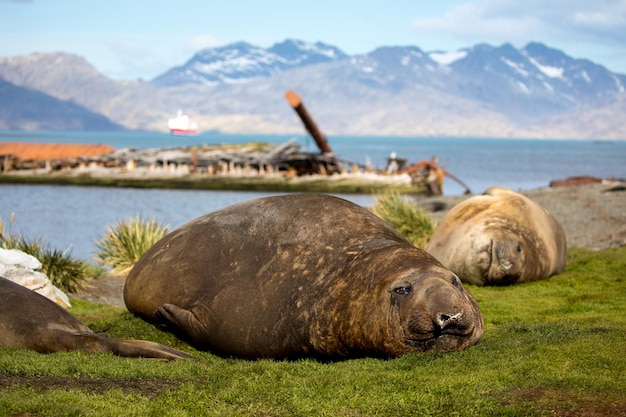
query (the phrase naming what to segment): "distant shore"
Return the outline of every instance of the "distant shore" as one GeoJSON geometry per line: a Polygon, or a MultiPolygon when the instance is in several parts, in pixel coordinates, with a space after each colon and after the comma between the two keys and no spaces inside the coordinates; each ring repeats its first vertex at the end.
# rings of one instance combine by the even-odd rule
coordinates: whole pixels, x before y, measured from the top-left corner
{"type": "Polygon", "coordinates": [[[311,175],[289,177],[282,175],[247,176],[205,175],[201,174],[171,175],[141,175],[126,173],[109,173],[82,171],[47,172],[12,172],[0,174],[0,184],[45,185],[61,185],[140,188],[249,191],[276,192],[315,192],[357,194],[375,194],[385,192],[396,192],[402,194],[426,194],[426,186],[411,184],[410,179],[397,176],[388,176],[361,174],[311,175]]]}
{"type": "Polygon", "coordinates": [[[428,189],[423,168],[409,175],[400,173],[397,166],[392,176],[379,169],[368,168],[336,159],[333,153],[307,153],[299,151],[299,146],[291,140],[278,145],[257,142],[233,145],[182,146],[174,148],[136,149],[128,148],[117,150],[113,148],[90,144],[85,145],[8,142],[0,146],[0,157],[4,156],[0,166],[0,183],[92,186],[113,187],[279,192],[318,192],[360,194],[371,194],[390,191],[406,194],[424,194],[428,189]]]}

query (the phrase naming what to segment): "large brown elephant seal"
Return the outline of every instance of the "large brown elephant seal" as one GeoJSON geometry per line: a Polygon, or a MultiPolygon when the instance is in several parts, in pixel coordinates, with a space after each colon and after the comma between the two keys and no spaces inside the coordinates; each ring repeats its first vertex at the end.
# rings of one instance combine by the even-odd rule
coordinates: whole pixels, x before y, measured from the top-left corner
{"type": "Polygon", "coordinates": [[[366,209],[339,198],[316,194],[300,194],[259,199],[241,203],[207,214],[177,229],[155,244],[140,260],[129,274],[124,289],[125,303],[130,311],[150,321],[169,324],[189,338],[196,346],[222,355],[249,358],[346,357],[367,355],[389,357],[411,352],[433,350],[444,352],[461,350],[478,342],[483,332],[483,321],[478,305],[456,276],[424,251],[414,247],[393,229],[366,209]]]}
{"type": "Polygon", "coordinates": [[[192,357],[183,352],[152,342],[137,340],[115,340],[101,334],[95,334],[85,325],[59,305],[47,298],[33,291],[0,276],[0,345],[15,348],[24,348],[34,350],[41,353],[49,353],[61,351],[81,350],[89,352],[111,352],[119,356],[170,359],[192,357]]]}
{"type": "Polygon", "coordinates": [[[505,285],[532,281],[548,277],[563,270],[566,262],[566,238],[563,229],[556,219],[541,206],[522,195],[503,187],[491,187],[482,194],[468,199],[453,207],[446,215],[432,236],[426,250],[458,275],[463,282],[479,285],[505,285]]]}

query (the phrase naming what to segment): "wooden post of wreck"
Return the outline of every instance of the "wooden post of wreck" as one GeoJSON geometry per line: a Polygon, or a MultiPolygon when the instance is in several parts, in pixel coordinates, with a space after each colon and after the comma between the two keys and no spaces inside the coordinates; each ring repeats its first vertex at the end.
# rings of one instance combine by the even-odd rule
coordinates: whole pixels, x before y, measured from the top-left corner
{"type": "Polygon", "coordinates": [[[195,174],[196,172],[197,174],[198,166],[198,159],[197,148],[194,147],[192,150],[192,159],[191,157],[192,167],[191,172],[195,174]]]}
{"type": "Polygon", "coordinates": [[[332,154],[333,152],[324,135],[322,134],[304,106],[300,97],[296,92],[290,90],[286,92],[285,96],[290,105],[292,106],[300,118],[309,134],[312,136],[321,152],[325,154],[332,154]]]}

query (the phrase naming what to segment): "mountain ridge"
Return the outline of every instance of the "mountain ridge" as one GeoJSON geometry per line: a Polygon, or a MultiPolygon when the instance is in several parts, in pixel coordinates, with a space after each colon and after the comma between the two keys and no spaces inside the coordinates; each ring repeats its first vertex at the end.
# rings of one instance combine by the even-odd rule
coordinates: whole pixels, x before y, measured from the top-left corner
{"type": "Polygon", "coordinates": [[[112,131],[124,130],[121,126],[114,123],[104,116],[87,109],[70,101],[61,100],[39,91],[18,86],[0,78],[0,129],[23,130],[89,130],[112,131]]]}
{"type": "Polygon", "coordinates": [[[175,67],[154,78],[150,83],[162,87],[169,87],[189,83],[212,85],[223,83],[228,84],[246,82],[254,79],[266,77],[291,68],[299,67],[346,58],[348,56],[337,48],[318,42],[313,45],[292,39],[288,39],[269,48],[262,48],[243,41],[236,42],[222,47],[212,48],[206,48],[198,52],[182,66],[175,67]]]}
{"type": "Polygon", "coordinates": [[[148,82],[107,79],[81,57],[63,53],[0,59],[0,77],[16,85],[40,91],[63,100],[70,100],[129,129],[165,131],[165,120],[182,107],[198,122],[200,129],[233,133],[302,133],[302,125],[283,98],[285,90],[297,90],[322,130],[328,134],[361,134],[380,135],[619,139],[626,139],[626,123],[620,113],[624,101],[626,78],[586,59],[578,59],[538,42],[531,42],[519,50],[510,44],[497,45],[479,44],[453,52],[435,51],[426,52],[415,46],[382,46],[366,54],[350,56],[334,46],[289,39],[264,49],[243,41],[221,47],[201,49],[182,65],[173,67],[148,82]]]}

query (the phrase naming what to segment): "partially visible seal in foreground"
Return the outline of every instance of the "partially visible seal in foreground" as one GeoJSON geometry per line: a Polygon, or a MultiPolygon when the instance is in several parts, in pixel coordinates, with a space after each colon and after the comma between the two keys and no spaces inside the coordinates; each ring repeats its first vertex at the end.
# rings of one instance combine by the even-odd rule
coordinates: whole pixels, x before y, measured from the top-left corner
{"type": "Polygon", "coordinates": [[[196,346],[222,355],[249,358],[293,358],[302,357],[333,358],[364,356],[392,357],[407,353],[434,350],[444,352],[461,350],[477,343],[483,334],[483,320],[477,303],[455,275],[424,251],[414,247],[393,229],[369,211],[344,199],[318,194],[300,194],[264,198],[237,204],[205,215],[172,232],[154,245],[140,260],[128,276],[124,290],[125,303],[130,311],[150,321],[169,324],[189,338],[196,346]]]}
{"type": "Polygon", "coordinates": [[[503,187],[491,187],[481,195],[472,197],[458,204],[448,212],[432,236],[426,250],[458,275],[463,282],[479,285],[504,285],[539,280],[560,272],[564,269],[566,261],[566,237],[563,229],[556,219],[541,206],[522,195],[503,187]]]}
{"type": "Polygon", "coordinates": [[[101,334],[95,334],[85,325],[60,306],[47,298],[33,291],[0,276],[0,345],[15,348],[24,348],[43,353],[49,353],[61,351],[81,350],[89,352],[111,352],[119,356],[132,357],[160,358],[169,360],[191,356],[183,352],[152,342],[136,340],[115,340],[101,334]]]}

